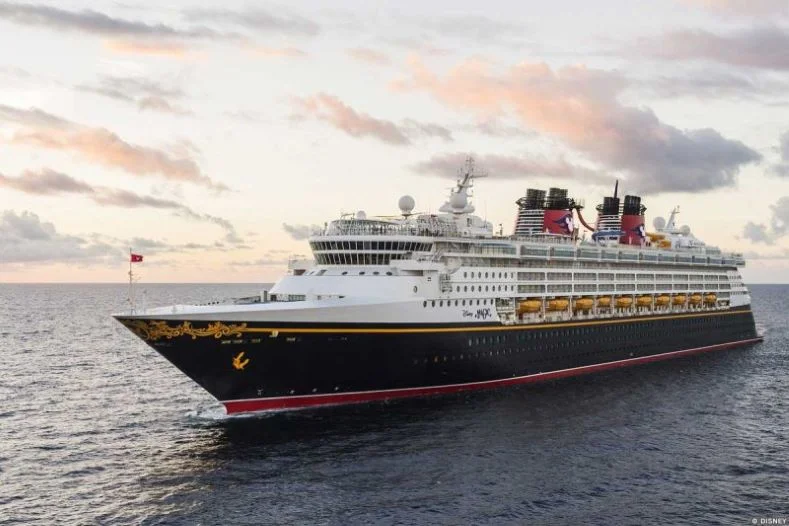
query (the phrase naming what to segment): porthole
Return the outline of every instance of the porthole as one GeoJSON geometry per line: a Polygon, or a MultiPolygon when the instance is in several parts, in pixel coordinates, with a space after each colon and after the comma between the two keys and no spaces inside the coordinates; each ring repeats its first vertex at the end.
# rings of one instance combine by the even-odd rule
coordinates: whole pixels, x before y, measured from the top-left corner
{"type": "Polygon", "coordinates": [[[343,271],[342,274],[343,275],[347,275],[348,273],[347,271],[343,271]]]}
{"type": "Polygon", "coordinates": [[[365,273],[366,272],[363,271],[359,272],[359,275],[365,275],[365,273]]]}
{"type": "Polygon", "coordinates": [[[467,292],[468,290],[468,286],[464,286],[464,292],[467,292]]]}
{"type": "Polygon", "coordinates": [[[462,306],[466,306],[466,301],[464,298],[462,301],[462,306]]]}
{"type": "Polygon", "coordinates": [[[443,301],[442,299],[439,303],[439,307],[443,307],[443,301]]]}
{"type": "Polygon", "coordinates": [[[418,287],[416,286],[413,287],[413,291],[415,294],[418,290],[418,287]]]}
{"type": "Polygon", "coordinates": [[[431,302],[431,306],[434,307],[435,307],[435,300],[432,300],[431,302]]]}
{"type": "Polygon", "coordinates": [[[378,271],[374,271],[373,274],[375,275],[379,275],[379,272],[378,271]]]}
{"type": "Polygon", "coordinates": [[[392,272],[386,272],[387,277],[388,276],[392,276],[392,272]]]}
{"type": "Polygon", "coordinates": [[[426,308],[427,304],[427,301],[423,301],[423,308],[426,308]]]}

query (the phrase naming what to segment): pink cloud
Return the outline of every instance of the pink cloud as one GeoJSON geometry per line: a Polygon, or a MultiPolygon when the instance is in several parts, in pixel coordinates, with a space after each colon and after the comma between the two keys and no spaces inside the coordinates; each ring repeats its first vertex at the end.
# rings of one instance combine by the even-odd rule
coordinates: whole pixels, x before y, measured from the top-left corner
{"type": "Polygon", "coordinates": [[[215,182],[203,173],[194,159],[188,155],[176,156],[160,149],[129,143],[108,129],[87,127],[37,109],[24,110],[0,105],[0,124],[8,123],[17,129],[10,140],[11,143],[31,146],[39,148],[66,151],[88,161],[113,168],[117,168],[138,176],[161,176],[167,179],[197,184],[218,190],[226,190],[227,186],[215,182]]]}
{"type": "Polygon", "coordinates": [[[410,143],[410,139],[393,122],[374,118],[365,113],[358,112],[333,95],[319,94],[308,98],[298,99],[298,104],[304,112],[318,119],[329,123],[351,136],[358,137],[370,136],[387,143],[397,145],[405,145],[410,143]]]}
{"type": "Polygon", "coordinates": [[[617,98],[628,83],[620,73],[593,69],[580,65],[569,66],[554,70],[544,63],[522,62],[501,73],[482,60],[465,61],[444,75],[431,71],[422,61],[415,58],[410,65],[410,77],[395,83],[395,89],[426,92],[442,103],[459,111],[469,112],[482,119],[511,115],[536,131],[554,136],[595,162],[626,175],[631,188],[645,193],[667,191],[698,191],[733,185],[741,166],[761,159],[760,155],[739,141],[726,139],[712,129],[682,130],[661,122],[649,108],[625,106],[617,98]]]}
{"type": "Polygon", "coordinates": [[[354,59],[361,62],[378,65],[385,65],[390,64],[391,61],[389,57],[384,53],[367,48],[351,48],[346,51],[349,56],[354,59]]]}

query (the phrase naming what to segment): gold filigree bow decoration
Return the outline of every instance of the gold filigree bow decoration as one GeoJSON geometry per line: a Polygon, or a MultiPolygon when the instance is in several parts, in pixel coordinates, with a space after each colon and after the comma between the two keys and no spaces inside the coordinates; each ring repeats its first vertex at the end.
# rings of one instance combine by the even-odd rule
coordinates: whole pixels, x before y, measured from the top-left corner
{"type": "Polygon", "coordinates": [[[239,336],[248,328],[246,323],[228,325],[221,322],[210,323],[204,328],[193,327],[190,321],[184,321],[181,325],[171,326],[164,321],[150,320],[123,320],[120,322],[142,339],[146,341],[155,341],[163,338],[170,339],[186,335],[196,339],[199,337],[213,337],[218,339],[227,336],[239,336]]]}

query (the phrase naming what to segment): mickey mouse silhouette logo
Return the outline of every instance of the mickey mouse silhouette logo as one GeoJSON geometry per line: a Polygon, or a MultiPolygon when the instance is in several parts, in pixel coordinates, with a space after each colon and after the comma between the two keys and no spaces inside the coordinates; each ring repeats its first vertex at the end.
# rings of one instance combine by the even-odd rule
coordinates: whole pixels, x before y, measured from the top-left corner
{"type": "Polygon", "coordinates": [[[565,233],[570,234],[574,231],[574,223],[572,214],[568,213],[557,220],[554,220],[554,223],[558,224],[564,231],[565,233]]]}

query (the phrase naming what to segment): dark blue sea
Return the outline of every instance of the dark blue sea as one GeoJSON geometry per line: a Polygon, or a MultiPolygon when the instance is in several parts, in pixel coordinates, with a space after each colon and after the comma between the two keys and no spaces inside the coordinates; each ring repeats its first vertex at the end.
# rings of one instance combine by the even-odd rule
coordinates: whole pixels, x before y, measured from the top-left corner
{"type": "MultiPolygon", "coordinates": [[[[789,517],[789,286],[752,286],[754,312],[766,339],[763,344],[538,385],[446,397],[250,417],[226,417],[220,405],[110,317],[110,313],[124,308],[124,285],[0,285],[0,523],[5,524],[467,524],[690,524],[755,524],[770,518],[789,517]]],[[[148,305],[249,295],[260,291],[257,285],[178,285],[148,285],[148,305]]]]}

